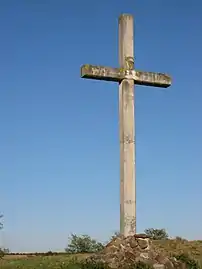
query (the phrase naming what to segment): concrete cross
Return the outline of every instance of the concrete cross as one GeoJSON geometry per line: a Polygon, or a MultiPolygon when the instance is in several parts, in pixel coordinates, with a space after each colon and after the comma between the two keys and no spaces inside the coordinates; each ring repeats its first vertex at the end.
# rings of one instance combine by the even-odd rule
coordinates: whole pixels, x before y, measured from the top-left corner
{"type": "Polygon", "coordinates": [[[135,130],[134,95],[134,84],[166,88],[171,85],[171,79],[168,75],[160,73],[146,72],[138,71],[134,69],[134,46],[133,15],[122,14],[119,19],[119,58],[120,68],[114,68],[102,66],[86,65],[81,66],[81,77],[83,78],[119,82],[119,111],[120,145],[120,233],[125,236],[136,234],[136,172],[135,149],[135,130]]]}

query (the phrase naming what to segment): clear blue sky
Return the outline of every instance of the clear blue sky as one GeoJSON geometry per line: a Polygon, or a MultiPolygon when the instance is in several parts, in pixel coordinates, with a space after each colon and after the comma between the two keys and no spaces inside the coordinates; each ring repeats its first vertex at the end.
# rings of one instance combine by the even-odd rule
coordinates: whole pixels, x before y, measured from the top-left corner
{"type": "Polygon", "coordinates": [[[41,0],[31,1],[1,0],[0,5],[0,125],[0,210],[4,215],[4,230],[1,234],[2,243],[13,251],[34,251],[61,250],[65,247],[70,233],[88,234],[104,242],[119,226],[119,143],[118,120],[118,85],[114,83],[80,79],[80,65],[87,63],[118,67],[118,16],[122,13],[132,13],[135,17],[135,52],[137,69],[148,71],[167,72],[173,76],[173,86],[165,90],[148,87],[136,87],[137,180],[137,224],[138,233],[149,227],[166,228],[171,236],[179,235],[191,239],[202,239],[201,223],[202,219],[201,209],[202,205],[201,189],[202,185],[202,129],[201,125],[202,109],[202,51],[202,4],[200,0],[190,1],[175,0],[167,1],[157,0],[117,1],[113,0],[91,1],[41,0]]]}

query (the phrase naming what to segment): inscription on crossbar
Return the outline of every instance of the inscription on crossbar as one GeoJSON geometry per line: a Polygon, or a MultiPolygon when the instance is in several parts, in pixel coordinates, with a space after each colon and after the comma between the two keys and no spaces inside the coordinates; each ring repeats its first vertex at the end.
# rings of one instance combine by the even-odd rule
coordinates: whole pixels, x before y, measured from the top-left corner
{"type": "Polygon", "coordinates": [[[139,85],[152,86],[159,87],[163,87],[165,88],[170,86],[171,84],[171,79],[169,75],[161,73],[149,72],[145,72],[134,70],[130,70],[122,68],[115,68],[100,66],[87,65],[83,65],[81,68],[81,77],[84,78],[95,79],[109,81],[114,81],[119,82],[124,79],[130,79],[134,80],[135,84],[139,85]]]}

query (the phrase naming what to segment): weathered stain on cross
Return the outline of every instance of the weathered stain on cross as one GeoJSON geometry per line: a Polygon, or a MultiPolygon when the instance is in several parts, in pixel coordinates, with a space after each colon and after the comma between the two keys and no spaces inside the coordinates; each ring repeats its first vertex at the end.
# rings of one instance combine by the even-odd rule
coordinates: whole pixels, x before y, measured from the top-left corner
{"type": "Polygon", "coordinates": [[[100,66],[88,65],[88,64],[81,66],[81,77],[84,78],[119,82],[119,118],[120,140],[120,233],[125,236],[136,234],[136,168],[135,145],[135,131],[134,90],[134,84],[141,85],[159,87],[165,88],[171,86],[171,78],[167,74],[138,71],[134,69],[134,44],[133,15],[123,14],[119,18],[119,58],[120,68],[115,68],[100,66]]]}

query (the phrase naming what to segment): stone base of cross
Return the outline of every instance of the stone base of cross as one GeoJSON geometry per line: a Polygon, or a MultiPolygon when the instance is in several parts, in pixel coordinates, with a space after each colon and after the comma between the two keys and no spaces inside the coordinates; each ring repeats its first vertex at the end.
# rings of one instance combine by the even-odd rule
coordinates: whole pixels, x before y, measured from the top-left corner
{"type": "Polygon", "coordinates": [[[86,64],[81,67],[81,77],[83,78],[119,82],[119,115],[120,137],[120,233],[126,237],[136,233],[136,172],[135,149],[135,124],[134,101],[134,84],[166,88],[171,85],[171,79],[168,75],[160,73],[138,71],[134,69],[134,44],[133,15],[122,14],[119,19],[119,58],[120,68],[115,68],[100,66],[86,64]]]}

